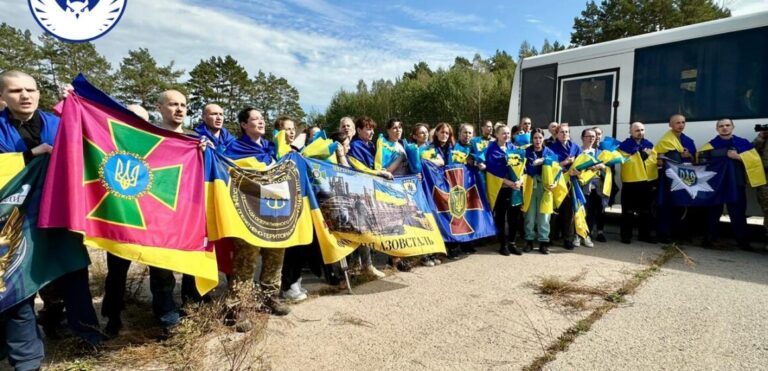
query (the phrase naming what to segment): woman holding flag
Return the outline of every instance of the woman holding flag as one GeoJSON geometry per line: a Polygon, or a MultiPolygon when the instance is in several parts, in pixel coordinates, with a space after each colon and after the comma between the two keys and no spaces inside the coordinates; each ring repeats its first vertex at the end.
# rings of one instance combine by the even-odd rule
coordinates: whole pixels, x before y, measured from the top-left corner
{"type": "MultiPolygon", "coordinates": [[[[374,131],[376,127],[376,122],[368,116],[362,116],[356,120],[355,125],[356,133],[350,142],[349,152],[347,154],[347,159],[352,168],[365,173],[380,176],[391,180],[394,176],[386,169],[375,170],[375,161],[377,150],[373,141],[374,131]]],[[[375,278],[382,278],[387,275],[375,268],[372,262],[370,247],[364,246],[359,247],[362,261],[363,269],[375,278]]]]}
{"type": "Polygon", "coordinates": [[[544,139],[544,131],[538,128],[532,131],[531,135],[532,145],[525,150],[525,171],[527,175],[524,186],[524,201],[522,210],[525,214],[525,235],[526,245],[523,251],[530,252],[533,248],[533,242],[536,238],[539,243],[539,251],[543,254],[549,254],[550,215],[552,214],[554,201],[552,192],[557,185],[551,171],[548,177],[543,172],[545,161],[556,161],[556,155],[543,145],[544,139]]]}
{"type": "MultiPolygon", "coordinates": [[[[570,140],[570,129],[567,123],[561,123],[556,130],[556,140],[547,147],[556,154],[558,162],[564,173],[567,172],[571,175],[576,175],[575,171],[571,172],[570,169],[575,160],[582,152],[581,148],[570,140]]],[[[570,192],[568,192],[558,209],[558,216],[556,220],[556,228],[560,231],[564,248],[570,251],[574,249],[573,239],[574,233],[574,215],[573,200],[570,192]]]]}
{"type": "Polygon", "coordinates": [[[508,256],[512,253],[522,256],[522,251],[517,247],[515,240],[517,227],[523,201],[522,192],[522,177],[525,161],[525,152],[517,149],[510,143],[511,131],[508,126],[504,125],[496,129],[496,140],[489,145],[486,152],[487,188],[489,202],[494,212],[494,219],[500,244],[499,251],[501,255],[508,256]],[[508,231],[504,230],[506,225],[508,231]]]}

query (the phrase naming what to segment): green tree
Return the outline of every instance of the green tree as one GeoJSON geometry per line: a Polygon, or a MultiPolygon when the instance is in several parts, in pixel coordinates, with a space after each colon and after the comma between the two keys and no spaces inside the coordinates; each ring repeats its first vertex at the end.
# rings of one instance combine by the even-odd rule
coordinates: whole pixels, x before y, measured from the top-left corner
{"type": "Polygon", "coordinates": [[[32,38],[31,32],[27,30],[22,31],[4,23],[0,24],[0,71],[13,70],[19,70],[28,73],[37,80],[41,90],[40,107],[47,109],[54,105],[58,97],[56,90],[47,88],[46,81],[43,74],[43,63],[41,59],[41,53],[38,46],[32,38]]]}
{"type": "Polygon", "coordinates": [[[39,38],[40,42],[41,59],[44,63],[41,67],[46,87],[56,93],[59,87],[69,83],[81,72],[92,84],[110,95],[114,88],[115,78],[112,74],[111,65],[96,49],[93,43],[69,43],[61,41],[44,32],[39,38]]]}
{"type": "Polygon", "coordinates": [[[229,128],[236,128],[236,115],[239,109],[243,108],[249,100],[254,89],[253,82],[249,79],[247,71],[232,56],[228,55],[224,57],[212,57],[207,60],[202,60],[190,71],[190,78],[187,82],[189,115],[193,120],[200,119],[204,105],[211,103],[219,104],[224,110],[225,122],[229,128]]]}
{"type": "Polygon", "coordinates": [[[538,55],[538,52],[534,45],[533,47],[526,39],[521,45],[518,53],[518,57],[522,59],[528,57],[538,55]]]}
{"type": "Polygon", "coordinates": [[[178,82],[184,71],[175,69],[173,60],[169,65],[163,66],[158,65],[156,61],[147,48],[140,48],[136,50],[130,50],[128,56],[124,57],[116,75],[115,96],[127,103],[136,103],[146,108],[150,108],[154,106],[161,92],[170,89],[183,89],[183,85],[178,82]]]}
{"type": "Polygon", "coordinates": [[[571,34],[571,44],[579,46],[593,44],[691,24],[729,17],[731,13],[726,7],[719,5],[713,0],[603,0],[599,6],[593,1],[589,1],[579,17],[574,18],[574,30],[571,34]]]}

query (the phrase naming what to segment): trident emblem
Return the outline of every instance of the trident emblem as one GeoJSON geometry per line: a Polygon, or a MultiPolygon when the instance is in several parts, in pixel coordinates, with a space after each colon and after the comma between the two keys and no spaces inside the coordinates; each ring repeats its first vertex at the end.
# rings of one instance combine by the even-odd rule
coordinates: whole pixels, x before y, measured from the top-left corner
{"type": "Polygon", "coordinates": [[[283,208],[287,205],[287,201],[286,200],[268,199],[267,199],[265,203],[267,207],[274,210],[278,210],[283,208]]]}
{"type": "Polygon", "coordinates": [[[125,166],[119,158],[117,162],[115,175],[114,180],[118,182],[123,190],[133,187],[137,185],[140,169],[139,164],[131,168],[131,161],[127,160],[125,166]]]}

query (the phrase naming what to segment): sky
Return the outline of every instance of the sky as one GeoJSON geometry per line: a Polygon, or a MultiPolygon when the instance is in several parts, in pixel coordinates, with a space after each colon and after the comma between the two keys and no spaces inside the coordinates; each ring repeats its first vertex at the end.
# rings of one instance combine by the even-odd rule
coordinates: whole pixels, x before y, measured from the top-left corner
{"type": "MultiPolygon", "coordinates": [[[[308,112],[323,112],[338,89],[354,89],[358,80],[395,79],[421,61],[427,62],[431,68],[448,67],[457,55],[470,59],[478,52],[484,59],[503,49],[516,58],[521,43],[526,40],[539,49],[545,38],[568,45],[574,19],[585,6],[586,0],[555,1],[428,0],[419,1],[385,0],[348,1],[304,0],[127,0],[125,13],[119,23],[106,35],[95,41],[98,51],[110,61],[115,70],[130,50],[146,47],[161,65],[174,61],[177,67],[190,71],[200,60],[215,56],[233,55],[253,76],[259,70],[284,77],[299,90],[301,106],[308,112]]],[[[21,29],[29,29],[35,36],[43,32],[30,13],[26,0],[8,0],[0,13],[0,21],[21,29]]],[[[768,0],[722,0],[735,16],[768,9],[768,0]]]]}

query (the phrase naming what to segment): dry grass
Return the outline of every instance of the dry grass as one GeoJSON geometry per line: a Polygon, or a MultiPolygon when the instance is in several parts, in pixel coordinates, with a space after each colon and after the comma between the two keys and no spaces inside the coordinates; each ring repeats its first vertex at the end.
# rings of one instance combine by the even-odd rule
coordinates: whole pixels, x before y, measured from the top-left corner
{"type": "Polygon", "coordinates": [[[237,286],[236,295],[217,299],[210,303],[187,306],[185,310],[187,314],[169,336],[164,336],[153,315],[149,304],[131,300],[123,314],[126,327],[118,338],[109,341],[97,352],[83,352],[81,344],[74,338],[48,344],[47,348],[49,364],[45,368],[52,370],[132,369],[185,369],[250,370],[263,368],[262,356],[258,344],[265,338],[268,315],[264,312],[261,300],[250,285],[237,286]],[[225,316],[234,308],[241,309],[254,328],[246,333],[237,333],[234,328],[224,325],[225,316]]]}
{"type": "MultiPolygon", "coordinates": [[[[600,319],[607,313],[625,301],[625,296],[634,294],[641,284],[658,272],[662,266],[676,256],[681,255],[686,262],[692,262],[676,244],[663,247],[664,252],[655,259],[645,268],[636,272],[616,289],[602,296],[603,303],[597,307],[586,317],[567,329],[545,349],[542,355],[538,357],[530,364],[522,369],[526,371],[535,371],[542,370],[545,365],[556,359],[557,354],[567,350],[577,337],[589,331],[594,323],[600,319]]],[[[555,278],[544,280],[536,287],[543,287],[538,291],[544,295],[544,290],[554,297],[558,296],[572,299],[574,295],[596,294],[604,290],[598,289],[586,289],[582,287],[576,287],[567,281],[555,278]]],[[[564,306],[568,304],[561,300],[564,306]]]]}

